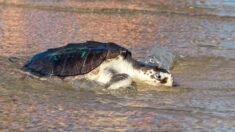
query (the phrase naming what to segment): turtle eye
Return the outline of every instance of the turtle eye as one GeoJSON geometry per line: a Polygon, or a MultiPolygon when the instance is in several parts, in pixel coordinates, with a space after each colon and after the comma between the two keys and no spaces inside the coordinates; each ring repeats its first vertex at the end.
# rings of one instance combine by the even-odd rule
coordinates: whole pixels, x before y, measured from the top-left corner
{"type": "Polygon", "coordinates": [[[155,74],[155,78],[159,80],[161,79],[161,75],[159,74],[155,74]]]}
{"type": "Polygon", "coordinates": [[[161,75],[157,75],[157,78],[160,79],[161,79],[161,75]]]}

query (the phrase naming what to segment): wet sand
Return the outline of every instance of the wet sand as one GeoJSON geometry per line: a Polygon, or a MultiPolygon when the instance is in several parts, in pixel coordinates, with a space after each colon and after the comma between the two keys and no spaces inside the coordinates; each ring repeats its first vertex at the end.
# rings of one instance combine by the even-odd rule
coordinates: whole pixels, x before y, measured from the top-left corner
{"type": "Polygon", "coordinates": [[[52,0],[35,2],[31,0],[15,0],[8,1],[0,0],[0,107],[0,130],[5,131],[93,131],[97,130],[110,131],[235,131],[235,70],[235,33],[234,2],[225,1],[221,0],[215,3],[210,0],[204,0],[197,2],[184,0],[180,1],[149,0],[144,2],[140,0],[135,1],[107,0],[98,1],[94,0],[86,1],[60,1],[52,0]],[[118,95],[94,89],[82,89],[76,88],[58,79],[50,79],[45,81],[31,78],[21,72],[19,62],[27,60],[32,55],[43,50],[64,45],[70,42],[82,42],[88,40],[93,40],[105,42],[114,42],[131,49],[134,57],[140,60],[154,47],[165,47],[178,56],[172,72],[179,86],[175,88],[155,87],[140,85],[136,93],[118,95]],[[10,62],[8,58],[13,56],[21,59],[16,62],[10,62]]]}

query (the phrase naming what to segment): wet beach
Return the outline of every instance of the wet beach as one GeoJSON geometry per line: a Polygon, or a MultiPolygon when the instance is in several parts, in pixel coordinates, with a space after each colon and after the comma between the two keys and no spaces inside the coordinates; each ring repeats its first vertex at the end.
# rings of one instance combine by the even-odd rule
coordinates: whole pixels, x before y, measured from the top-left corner
{"type": "Polygon", "coordinates": [[[167,1],[163,0],[129,0],[125,1],[121,0],[70,0],[46,0],[42,1],[24,0],[0,0],[0,127],[0,131],[96,131],[100,130],[107,131],[229,131],[235,131],[235,14],[235,3],[231,0],[219,0],[215,2],[211,0],[171,0],[167,1]],[[103,91],[91,89],[82,89],[76,88],[58,79],[43,80],[32,78],[22,73],[21,68],[24,62],[33,55],[46,49],[61,46],[71,42],[81,42],[92,40],[104,42],[115,42],[131,50],[135,59],[142,60],[155,47],[167,48],[178,57],[171,72],[179,86],[174,88],[157,87],[138,85],[138,92],[118,95],[103,91]],[[12,61],[8,57],[18,57],[12,61]]]}

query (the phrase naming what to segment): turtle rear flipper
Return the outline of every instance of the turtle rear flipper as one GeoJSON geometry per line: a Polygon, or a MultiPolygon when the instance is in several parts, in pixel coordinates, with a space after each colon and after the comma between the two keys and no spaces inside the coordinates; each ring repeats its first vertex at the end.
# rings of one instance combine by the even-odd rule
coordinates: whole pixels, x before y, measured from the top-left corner
{"type": "Polygon", "coordinates": [[[18,68],[20,69],[24,64],[27,60],[29,58],[25,56],[24,56],[19,57],[11,56],[7,58],[9,62],[13,64],[18,68]]]}

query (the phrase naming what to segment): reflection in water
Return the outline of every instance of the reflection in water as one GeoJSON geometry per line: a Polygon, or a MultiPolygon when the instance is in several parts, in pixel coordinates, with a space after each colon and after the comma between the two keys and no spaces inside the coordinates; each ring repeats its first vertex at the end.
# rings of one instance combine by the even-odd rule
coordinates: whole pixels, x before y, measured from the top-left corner
{"type": "Polygon", "coordinates": [[[197,1],[193,0],[188,0],[188,3],[194,6],[204,7],[211,8],[225,8],[232,7],[232,9],[235,5],[235,2],[232,0],[215,0],[217,1],[213,0],[201,0],[197,1]]]}
{"type": "Polygon", "coordinates": [[[224,42],[222,45],[227,48],[234,49],[235,49],[235,42],[224,42]]]}
{"type": "MultiPolygon", "coordinates": [[[[80,131],[103,130],[110,131],[114,130],[125,131],[214,131],[234,131],[235,103],[234,98],[235,92],[234,87],[235,73],[234,68],[235,64],[234,60],[235,54],[233,45],[235,36],[234,31],[235,27],[234,18],[230,18],[215,16],[194,16],[175,14],[154,13],[132,14],[128,12],[121,14],[119,12],[107,13],[82,13],[65,11],[59,11],[55,9],[47,10],[30,6],[35,5],[44,5],[67,6],[80,7],[79,2],[75,1],[60,0],[44,1],[21,0],[15,1],[11,0],[6,2],[17,4],[30,4],[25,6],[5,5],[0,5],[0,76],[0,129],[11,131],[80,131]],[[22,72],[20,68],[27,59],[23,57],[9,61],[6,56],[28,56],[46,49],[63,45],[69,42],[80,42],[92,39],[105,42],[108,41],[119,43],[129,48],[134,52],[134,56],[143,59],[153,46],[165,47],[172,51],[179,56],[184,56],[183,59],[178,60],[172,71],[176,81],[180,86],[175,88],[155,87],[143,85],[137,85],[138,92],[134,94],[117,95],[95,89],[83,89],[75,88],[69,84],[62,80],[54,78],[43,80],[33,78],[22,72]]],[[[132,1],[136,6],[144,4],[142,8],[148,7],[152,9],[157,7],[155,4],[160,1],[165,4],[169,4],[176,5],[175,1],[168,1],[160,0],[143,2],[144,1],[132,1]]],[[[119,5],[112,1],[115,6],[119,6],[126,7],[125,2],[118,0],[119,5]]],[[[87,3],[83,1],[83,5],[88,4],[87,6],[96,6],[96,4],[88,5],[95,1],[91,1],[87,3]]],[[[99,1],[98,7],[105,3],[110,1],[99,1]]],[[[186,1],[177,1],[178,3],[184,5],[186,1]]],[[[185,8],[187,12],[191,12],[192,9],[185,8]]],[[[174,7],[170,9],[176,11],[174,7]]]]}
{"type": "MultiPolygon", "coordinates": [[[[0,38],[5,48],[0,50],[5,55],[30,54],[38,52],[44,50],[48,48],[60,46],[70,42],[81,42],[89,40],[93,40],[105,42],[115,42],[124,45],[128,47],[134,46],[145,47],[148,45],[153,45],[150,42],[154,41],[155,36],[150,36],[146,34],[153,34],[158,31],[158,26],[147,20],[147,16],[123,16],[95,15],[77,14],[63,13],[51,13],[43,11],[37,11],[33,10],[29,12],[27,10],[23,10],[24,14],[18,17],[9,15],[8,10],[6,10],[2,20],[5,21],[4,28],[4,33],[9,34],[0,38]],[[152,25],[156,28],[150,29],[146,27],[152,25]],[[9,45],[14,42],[14,44],[10,48],[9,45]],[[21,19],[17,20],[16,18],[21,19]]],[[[8,8],[16,13],[13,14],[16,15],[22,9],[14,8],[8,8]]]]}
{"type": "MultiPolygon", "coordinates": [[[[47,1],[33,2],[28,0],[26,5],[18,7],[16,6],[10,5],[6,7],[2,5],[1,8],[5,15],[1,17],[5,23],[0,26],[5,29],[2,34],[8,34],[8,37],[1,37],[2,42],[2,48],[0,50],[4,55],[10,55],[15,56],[18,54],[22,54],[31,55],[48,48],[60,46],[70,42],[82,42],[88,40],[93,40],[106,42],[109,41],[119,43],[129,48],[140,49],[149,49],[146,47],[151,47],[155,45],[169,48],[178,54],[185,56],[191,56],[204,55],[209,56],[213,55],[220,56],[231,56],[228,58],[234,58],[234,51],[222,51],[219,49],[213,49],[208,52],[204,48],[194,48],[199,45],[209,45],[220,46],[225,41],[234,39],[234,23],[233,18],[224,18],[216,17],[209,19],[202,17],[191,17],[190,20],[187,16],[173,15],[168,16],[164,14],[156,13],[158,14],[143,14],[131,15],[127,12],[123,14],[119,14],[118,11],[110,14],[83,14],[66,12],[67,8],[62,12],[53,11],[53,7],[50,11],[39,8],[26,8],[42,3],[51,5],[47,1]],[[16,47],[18,50],[13,51],[13,46],[9,46],[8,43],[13,43],[19,45],[24,45],[16,47]],[[12,16],[8,16],[8,10],[21,15],[16,17],[12,16]],[[9,21],[16,23],[17,27],[8,24],[9,21]],[[13,30],[16,28],[20,28],[22,30],[13,30]],[[9,34],[16,36],[14,37],[9,37],[9,34]],[[16,39],[20,40],[15,42],[16,39]],[[16,21],[20,21],[17,24],[16,21]],[[17,18],[21,20],[16,20],[17,18]]],[[[80,2],[71,2],[69,6],[76,6],[80,2]]],[[[68,3],[61,1],[52,1],[51,4],[62,3],[68,3]]],[[[14,1],[15,4],[23,4],[18,1],[14,1]]]]}
{"type": "Polygon", "coordinates": [[[3,54],[10,54],[19,53],[23,54],[25,53],[24,49],[26,45],[26,37],[27,37],[24,33],[24,25],[25,21],[22,18],[24,14],[22,14],[22,9],[17,10],[10,8],[3,8],[2,7],[0,16],[1,20],[1,24],[0,27],[2,33],[3,31],[1,38],[0,36],[1,45],[0,52],[3,54]]]}

